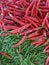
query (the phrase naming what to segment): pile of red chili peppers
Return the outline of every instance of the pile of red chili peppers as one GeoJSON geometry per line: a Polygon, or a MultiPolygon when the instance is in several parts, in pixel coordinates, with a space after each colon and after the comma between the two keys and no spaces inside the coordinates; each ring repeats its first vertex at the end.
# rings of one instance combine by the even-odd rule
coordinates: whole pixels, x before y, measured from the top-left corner
{"type": "MultiPolygon", "coordinates": [[[[36,47],[43,44],[45,47],[44,51],[42,52],[49,54],[49,0],[0,0],[0,29],[4,31],[5,30],[8,32],[5,34],[1,34],[1,36],[5,36],[9,34],[14,34],[18,33],[18,34],[23,36],[21,40],[16,44],[12,46],[12,48],[16,48],[15,47],[20,45],[25,39],[32,40],[33,42],[32,41],[31,45],[35,45],[36,47]]],[[[45,65],[47,65],[46,63],[45,65]]]]}

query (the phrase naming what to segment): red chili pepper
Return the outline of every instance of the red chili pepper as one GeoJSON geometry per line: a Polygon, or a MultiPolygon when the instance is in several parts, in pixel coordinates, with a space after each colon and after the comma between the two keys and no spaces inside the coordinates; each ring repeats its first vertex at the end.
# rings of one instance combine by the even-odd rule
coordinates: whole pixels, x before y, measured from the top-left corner
{"type": "Polygon", "coordinates": [[[43,28],[43,34],[46,38],[47,36],[46,30],[44,30],[43,28]]]}
{"type": "Polygon", "coordinates": [[[47,9],[40,9],[41,12],[45,12],[45,13],[49,12],[49,10],[47,9]]]}
{"type": "Polygon", "coordinates": [[[47,19],[46,23],[48,30],[49,28],[49,23],[47,19]]]}
{"type": "Polygon", "coordinates": [[[33,31],[33,29],[28,29],[30,30],[27,30],[23,32],[20,33],[20,35],[22,35],[27,34],[25,35],[32,33],[33,31]]]}
{"type": "Polygon", "coordinates": [[[39,43],[34,46],[38,47],[40,45],[45,43],[46,42],[46,38],[44,38],[40,41],[39,42],[39,43]]]}
{"type": "Polygon", "coordinates": [[[23,31],[23,30],[28,28],[30,25],[31,24],[26,24],[28,25],[25,25],[19,28],[20,29],[15,29],[10,32],[14,34],[15,34],[15,33],[23,31]]]}
{"type": "Polygon", "coordinates": [[[43,36],[41,39],[40,37],[38,41],[38,39],[34,42],[31,43],[31,45],[35,45],[36,47],[44,43],[45,43],[46,40],[43,36]]]}
{"type": "Polygon", "coordinates": [[[26,17],[27,19],[33,26],[38,27],[37,23],[31,20],[30,18],[26,17]]]}
{"type": "Polygon", "coordinates": [[[16,44],[11,47],[14,48],[18,46],[23,43],[26,38],[26,36],[23,36],[21,40],[16,44]]]}
{"type": "Polygon", "coordinates": [[[28,15],[28,12],[29,10],[32,6],[34,2],[33,0],[29,6],[28,6],[26,10],[25,17],[29,16],[28,15]]]}
{"type": "Polygon", "coordinates": [[[44,48],[43,52],[45,53],[49,47],[49,45],[48,45],[44,48]]]}
{"type": "Polygon", "coordinates": [[[45,6],[39,6],[40,9],[49,9],[49,7],[45,6]]]}
{"type": "Polygon", "coordinates": [[[5,56],[10,59],[12,57],[6,53],[2,52],[0,52],[1,55],[5,56]]]}
{"type": "Polygon", "coordinates": [[[32,9],[31,14],[32,17],[34,13],[35,14],[36,14],[36,10],[37,12],[36,7],[36,2],[35,2],[32,9]]]}
{"type": "Polygon", "coordinates": [[[44,35],[40,35],[40,36],[28,38],[28,40],[34,40],[44,37],[44,35]]]}
{"type": "Polygon", "coordinates": [[[9,33],[4,33],[0,35],[1,36],[6,36],[12,33],[7,32],[9,33]]]}
{"type": "Polygon", "coordinates": [[[49,0],[47,0],[46,5],[48,8],[49,6],[49,0]]]}
{"type": "Polygon", "coordinates": [[[39,7],[41,0],[36,0],[38,1],[37,4],[36,8],[40,8],[39,7]]]}
{"type": "Polygon", "coordinates": [[[15,26],[11,26],[13,25],[9,26],[4,26],[6,30],[18,29],[17,28],[19,27],[15,26]]]}
{"type": "Polygon", "coordinates": [[[49,35],[49,30],[47,33],[48,37],[49,35]]]}
{"type": "Polygon", "coordinates": [[[30,3],[25,0],[20,0],[20,2],[22,2],[23,4],[23,1],[26,5],[30,5],[28,4],[30,3]]]}
{"type": "Polygon", "coordinates": [[[39,23],[39,20],[38,19],[34,17],[29,17],[28,15],[28,19],[29,18],[37,23],[39,23]]]}
{"type": "Polygon", "coordinates": [[[35,37],[40,35],[38,31],[35,32],[28,35],[28,38],[35,37]]]}
{"type": "Polygon", "coordinates": [[[13,15],[9,13],[9,15],[11,18],[13,20],[21,25],[23,25],[25,24],[13,16],[11,16],[13,15]]]}
{"type": "Polygon", "coordinates": [[[42,26],[45,26],[47,19],[48,13],[47,13],[42,23],[42,26]]]}
{"type": "Polygon", "coordinates": [[[13,25],[14,23],[14,22],[10,20],[4,19],[4,23],[6,24],[13,25]]]}
{"type": "Polygon", "coordinates": [[[2,11],[1,15],[4,16],[4,13],[3,4],[1,4],[1,11],[2,11]]]}
{"type": "Polygon", "coordinates": [[[48,56],[45,61],[44,65],[48,65],[49,63],[49,56],[48,56]]]}
{"type": "Polygon", "coordinates": [[[32,28],[34,29],[30,29],[20,33],[20,35],[22,35],[27,34],[25,35],[35,32],[33,31],[38,31],[38,33],[41,28],[32,28]]]}

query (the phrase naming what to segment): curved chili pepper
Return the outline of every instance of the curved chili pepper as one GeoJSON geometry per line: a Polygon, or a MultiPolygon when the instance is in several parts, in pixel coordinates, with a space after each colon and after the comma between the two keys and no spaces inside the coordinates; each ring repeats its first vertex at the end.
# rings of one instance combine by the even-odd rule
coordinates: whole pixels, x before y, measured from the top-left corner
{"type": "Polygon", "coordinates": [[[10,59],[12,57],[6,53],[2,52],[0,52],[1,55],[5,56],[10,59]]]}
{"type": "Polygon", "coordinates": [[[49,50],[49,45],[48,45],[44,48],[43,52],[45,53],[47,50],[48,48],[49,50]]]}
{"type": "Polygon", "coordinates": [[[48,65],[49,63],[49,56],[48,56],[45,61],[44,65],[48,65]]]}
{"type": "Polygon", "coordinates": [[[26,38],[26,36],[23,36],[21,40],[16,44],[10,47],[14,48],[18,46],[23,43],[26,38]]]}

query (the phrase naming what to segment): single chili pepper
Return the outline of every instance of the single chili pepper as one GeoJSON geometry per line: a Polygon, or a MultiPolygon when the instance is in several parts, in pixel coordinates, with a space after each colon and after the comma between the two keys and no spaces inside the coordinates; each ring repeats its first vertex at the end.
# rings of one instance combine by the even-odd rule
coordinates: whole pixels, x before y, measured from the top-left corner
{"type": "Polygon", "coordinates": [[[42,44],[45,44],[46,40],[46,38],[44,38],[40,41],[39,42],[39,43],[35,45],[37,47],[42,44]]]}
{"type": "Polygon", "coordinates": [[[10,3],[14,3],[15,0],[6,0],[10,3]]]}
{"type": "Polygon", "coordinates": [[[22,13],[14,11],[8,10],[8,12],[13,14],[14,16],[22,14],[22,13]]]}
{"type": "Polygon", "coordinates": [[[1,6],[2,16],[4,16],[4,12],[3,5],[2,3],[1,6]]]}
{"type": "Polygon", "coordinates": [[[21,9],[25,10],[25,8],[22,2],[20,2],[20,4],[22,8],[21,9]]]}
{"type": "Polygon", "coordinates": [[[32,17],[36,12],[37,11],[36,8],[36,2],[35,2],[32,9],[31,14],[32,17]]]}
{"type": "Polygon", "coordinates": [[[13,4],[7,4],[9,7],[14,8],[18,8],[18,6],[13,4]]]}
{"type": "Polygon", "coordinates": [[[32,30],[34,29],[29,29],[25,31],[20,33],[20,35],[22,35],[26,34],[26,35],[34,31],[32,30]]]}
{"type": "Polygon", "coordinates": [[[48,8],[49,6],[49,0],[47,0],[46,5],[48,8]]]}
{"type": "Polygon", "coordinates": [[[47,9],[40,9],[41,12],[46,12],[44,13],[49,12],[49,10],[47,9]]]}
{"type": "Polygon", "coordinates": [[[43,34],[47,39],[47,35],[46,30],[43,29],[43,34]]]}
{"type": "Polygon", "coordinates": [[[44,48],[43,52],[45,53],[45,52],[49,47],[49,45],[48,45],[44,48]]]}
{"type": "Polygon", "coordinates": [[[41,0],[36,0],[38,1],[37,4],[36,8],[39,8],[41,0]]]}
{"type": "Polygon", "coordinates": [[[35,34],[34,33],[34,31],[38,32],[38,34],[40,34],[38,30],[38,28],[34,28],[36,29],[30,29],[25,31],[19,34],[21,35],[25,35],[26,34],[27,35],[31,33],[35,34]]]}
{"type": "Polygon", "coordinates": [[[11,16],[13,15],[9,13],[9,15],[11,18],[13,20],[21,25],[23,25],[25,24],[13,16],[11,16]]]}
{"type": "Polygon", "coordinates": [[[34,2],[32,1],[30,5],[28,6],[26,10],[25,17],[29,16],[28,15],[28,12],[29,10],[32,6],[34,2]]]}
{"type": "Polygon", "coordinates": [[[23,1],[26,5],[30,5],[28,4],[30,3],[25,0],[20,0],[20,2],[22,2],[23,4],[23,1]]]}
{"type": "Polygon", "coordinates": [[[47,33],[48,37],[49,35],[49,30],[47,33]]]}
{"type": "Polygon", "coordinates": [[[33,21],[27,17],[27,19],[33,26],[38,27],[37,23],[33,21]]]}
{"type": "Polygon", "coordinates": [[[4,20],[2,18],[1,23],[3,31],[4,30],[6,30],[4,26],[6,26],[4,24],[4,20]]]}
{"type": "Polygon", "coordinates": [[[4,19],[4,23],[6,24],[13,25],[14,23],[14,22],[10,20],[4,19]]]}
{"type": "Polygon", "coordinates": [[[2,52],[0,52],[1,55],[5,56],[10,59],[12,57],[6,53],[2,52]]]}
{"type": "Polygon", "coordinates": [[[47,19],[46,23],[48,30],[49,28],[49,23],[47,19]]]}
{"type": "Polygon", "coordinates": [[[26,38],[26,36],[23,36],[21,40],[16,44],[11,47],[14,48],[18,46],[23,43],[26,38]]]}
{"type": "Polygon", "coordinates": [[[27,5],[29,5],[29,1],[28,3],[26,0],[24,0],[24,3],[27,5]]]}
{"type": "Polygon", "coordinates": [[[43,20],[42,25],[43,26],[45,26],[45,24],[47,20],[48,12],[43,20]]]}
{"type": "Polygon", "coordinates": [[[45,61],[44,65],[49,65],[49,55],[45,60],[45,61]]]}
{"type": "Polygon", "coordinates": [[[39,6],[40,9],[49,9],[49,7],[45,6],[39,6]]]}
{"type": "Polygon", "coordinates": [[[45,51],[46,55],[49,54],[49,49],[45,51]]]}
{"type": "Polygon", "coordinates": [[[28,40],[34,40],[39,39],[43,37],[44,37],[44,35],[40,35],[40,36],[28,38],[28,40]]]}
{"type": "MultiPolygon", "coordinates": [[[[22,13],[26,13],[24,12],[26,11],[18,9],[9,7],[8,5],[7,7],[8,9],[14,11],[22,13]]],[[[19,8],[21,8],[20,6],[19,8]]]]}
{"type": "Polygon", "coordinates": [[[17,29],[19,27],[15,26],[11,26],[13,25],[9,26],[4,26],[6,30],[17,29]]]}
{"type": "Polygon", "coordinates": [[[45,41],[44,37],[40,38],[38,38],[40,39],[36,41],[31,43],[31,45],[35,45],[36,47],[44,43],[45,41]]]}
{"type": "Polygon", "coordinates": [[[23,30],[28,28],[30,25],[31,24],[26,24],[28,25],[25,25],[19,28],[20,29],[15,29],[10,32],[13,33],[15,34],[15,33],[23,31],[23,30]]]}
{"type": "Polygon", "coordinates": [[[35,32],[28,35],[28,38],[35,37],[40,35],[38,31],[35,32]]]}
{"type": "Polygon", "coordinates": [[[39,23],[39,20],[35,17],[29,17],[28,15],[28,19],[29,18],[37,23],[39,23]]]}

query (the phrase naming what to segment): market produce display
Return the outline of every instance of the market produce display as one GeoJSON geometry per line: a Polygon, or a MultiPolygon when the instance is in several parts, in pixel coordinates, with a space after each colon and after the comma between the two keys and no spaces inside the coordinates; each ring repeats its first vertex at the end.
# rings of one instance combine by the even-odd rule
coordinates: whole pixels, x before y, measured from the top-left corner
{"type": "MultiPolygon", "coordinates": [[[[44,52],[48,57],[49,53],[49,0],[0,0],[0,36],[6,36],[12,34],[12,35],[17,33],[21,36],[23,37],[20,39],[21,40],[17,42],[19,43],[16,43],[10,47],[13,48],[18,47],[20,45],[27,39],[27,40],[32,41],[31,44],[33,46],[37,47],[41,45],[45,45],[44,46],[43,54],[44,52]]],[[[7,54],[3,52],[0,52],[0,54],[9,57],[7,58],[11,58],[10,55],[7,54]]],[[[47,64],[49,61],[46,60],[46,61],[45,65],[47,65],[47,64]]],[[[49,56],[47,59],[49,60],[49,56]]]]}

